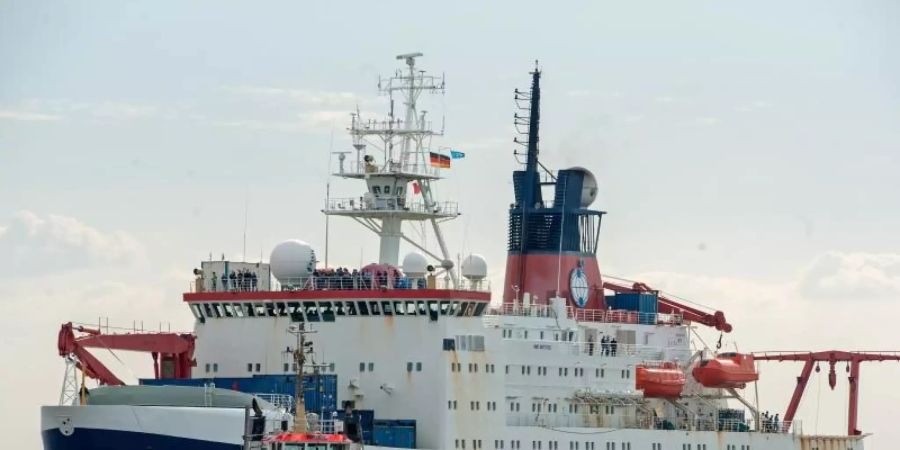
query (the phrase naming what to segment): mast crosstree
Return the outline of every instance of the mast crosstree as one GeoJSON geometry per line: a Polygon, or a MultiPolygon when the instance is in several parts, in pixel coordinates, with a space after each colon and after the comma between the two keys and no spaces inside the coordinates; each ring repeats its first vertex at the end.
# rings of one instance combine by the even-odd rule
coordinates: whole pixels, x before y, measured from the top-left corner
{"type": "Polygon", "coordinates": [[[377,234],[380,239],[379,263],[398,266],[400,241],[405,241],[439,262],[441,267],[447,271],[456,286],[456,274],[451,270],[453,263],[440,226],[443,221],[454,219],[460,215],[456,202],[436,200],[433,183],[441,179],[440,168],[433,166],[431,160],[432,138],[443,135],[443,124],[441,131],[434,131],[426,110],[418,108],[422,93],[443,94],[445,87],[444,77],[430,75],[416,67],[416,61],[423,53],[410,53],[396,56],[404,62],[407,68],[397,70],[392,77],[379,79],[378,90],[389,98],[390,108],[386,118],[364,120],[359,110],[351,114],[351,124],[348,129],[356,157],[348,166],[345,152],[339,153],[339,166],[333,176],[366,181],[368,189],[362,196],[351,198],[327,198],[324,214],[350,217],[377,234]],[[430,222],[439,247],[439,254],[430,251],[425,244],[404,233],[402,227],[404,221],[430,222]],[[402,118],[398,117],[395,111],[397,99],[402,103],[402,118]]]}

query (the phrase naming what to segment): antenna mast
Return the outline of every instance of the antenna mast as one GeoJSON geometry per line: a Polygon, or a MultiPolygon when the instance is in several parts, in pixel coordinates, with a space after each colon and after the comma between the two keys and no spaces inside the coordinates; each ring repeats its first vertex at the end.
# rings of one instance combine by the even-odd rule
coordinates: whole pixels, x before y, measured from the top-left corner
{"type": "Polygon", "coordinates": [[[364,120],[358,110],[351,115],[350,133],[357,160],[347,168],[342,157],[340,169],[333,175],[366,181],[367,189],[364,195],[352,198],[328,198],[324,214],[349,216],[380,237],[379,263],[398,266],[400,241],[405,241],[437,261],[439,266],[450,275],[455,286],[458,279],[452,268],[454,264],[439,223],[457,217],[459,213],[456,202],[436,201],[432,183],[441,179],[440,168],[432,166],[431,157],[431,140],[444,132],[433,131],[425,110],[418,108],[421,93],[444,93],[445,78],[430,75],[416,67],[416,61],[423,53],[410,53],[396,56],[407,65],[388,78],[379,78],[378,90],[389,97],[390,108],[386,120],[364,120]],[[404,233],[402,227],[404,221],[431,222],[440,250],[437,254],[427,249],[425,245],[404,233]],[[401,101],[403,106],[403,119],[395,117],[395,100],[401,101]],[[412,182],[419,187],[414,193],[408,192],[412,182]],[[420,200],[409,194],[422,194],[420,200]]]}

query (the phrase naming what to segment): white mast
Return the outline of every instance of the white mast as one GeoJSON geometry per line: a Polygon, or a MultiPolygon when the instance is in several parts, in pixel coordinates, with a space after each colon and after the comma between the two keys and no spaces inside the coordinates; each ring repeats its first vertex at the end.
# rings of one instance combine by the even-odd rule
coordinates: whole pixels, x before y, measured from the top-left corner
{"type": "Polygon", "coordinates": [[[439,202],[435,200],[431,182],[441,179],[439,169],[431,166],[429,153],[432,138],[443,133],[433,131],[424,111],[419,111],[417,105],[421,92],[443,93],[445,84],[443,77],[436,77],[416,68],[416,60],[423,53],[412,53],[396,56],[407,64],[406,70],[398,70],[392,77],[379,80],[379,91],[389,96],[390,108],[387,119],[364,121],[358,111],[351,115],[351,125],[349,129],[356,155],[356,164],[348,168],[342,162],[335,175],[345,178],[366,180],[368,190],[361,197],[328,199],[324,214],[350,216],[380,237],[379,263],[397,265],[399,261],[399,250],[401,239],[406,241],[437,261],[439,266],[448,271],[455,285],[457,280],[451,257],[440,227],[441,222],[455,218],[459,215],[456,202],[439,202]],[[402,225],[404,221],[427,221],[431,222],[440,250],[440,255],[435,254],[403,232],[402,225]],[[405,109],[404,120],[394,118],[395,93],[399,93],[405,109]],[[411,183],[416,183],[421,191],[421,201],[408,191],[413,188],[411,183]]]}

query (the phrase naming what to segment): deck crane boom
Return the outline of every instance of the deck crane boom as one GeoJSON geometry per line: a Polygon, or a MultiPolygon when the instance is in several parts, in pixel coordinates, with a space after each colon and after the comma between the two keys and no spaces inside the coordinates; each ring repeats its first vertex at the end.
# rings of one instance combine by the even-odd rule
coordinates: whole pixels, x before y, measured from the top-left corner
{"type": "Polygon", "coordinates": [[[623,285],[610,282],[603,282],[603,288],[608,289],[617,293],[642,293],[653,292],[657,293],[658,309],[659,313],[672,314],[680,314],[689,321],[701,323],[727,333],[732,331],[733,327],[727,321],[722,311],[717,311],[710,313],[701,310],[697,308],[685,305],[664,295],[659,295],[658,291],[651,289],[647,284],[640,282],[635,282],[630,286],[623,285]]]}
{"type": "Polygon", "coordinates": [[[104,334],[98,329],[75,326],[71,321],[62,325],[58,335],[58,348],[60,356],[68,358],[74,355],[78,369],[82,370],[86,376],[97,380],[104,385],[123,385],[124,383],[93,355],[87,349],[92,348],[103,348],[111,350],[121,350],[145,352],[151,353],[154,364],[154,378],[190,378],[191,369],[196,363],[193,358],[195,336],[189,333],[149,332],[118,334],[104,334]],[[83,334],[76,336],[75,331],[83,334]]]}
{"type": "Polygon", "coordinates": [[[753,353],[754,359],[758,361],[803,361],[804,365],[800,376],[797,377],[797,384],[789,404],[783,418],[784,432],[788,431],[798,408],[807,383],[814,367],[819,371],[817,362],[827,362],[830,366],[828,375],[829,385],[833,391],[837,379],[835,367],[837,362],[847,362],[849,375],[848,436],[854,436],[863,434],[858,428],[858,406],[860,363],[866,361],[900,361],[900,352],[856,352],[831,350],[817,352],[765,352],[753,353]]]}

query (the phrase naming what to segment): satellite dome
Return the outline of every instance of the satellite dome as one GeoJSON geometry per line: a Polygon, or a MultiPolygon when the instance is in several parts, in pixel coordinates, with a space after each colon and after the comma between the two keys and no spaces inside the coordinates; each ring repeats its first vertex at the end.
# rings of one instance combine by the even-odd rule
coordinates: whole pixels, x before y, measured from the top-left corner
{"type": "Polygon", "coordinates": [[[302,278],[308,277],[314,270],[316,261],[315,252],[309,244],[303,241],[294,239],[282,242],[274,247],[270,256],[270,260],[271,272],[278,281],[284,284],[290,284],[291,281],[298,282],[302,278]]]}
{"type": "Polygon", "coordinates": [[[583,180],[580,206],[585,208],[591,205],[596,199],[598,192],[598,185],[595,176],[588,169],[581,167],[573,167],[567,170],[583,172],[583,180]]]}
{"type": "Polygon", "coordinates": [[[428,267],[427,259],[421,253],[411,252],[404,257],[402,265],[403,272],[408,276],[414,278],[419,278],[424,277],[428,267]]]}
{"type": "Polygon", "coordinates": [[[461,265],[462,275],[469,280],[478,281],[487,277],[487,264],[485,259],[483,256],[476,254],[471,254],[464,259],[461,265]]]}

